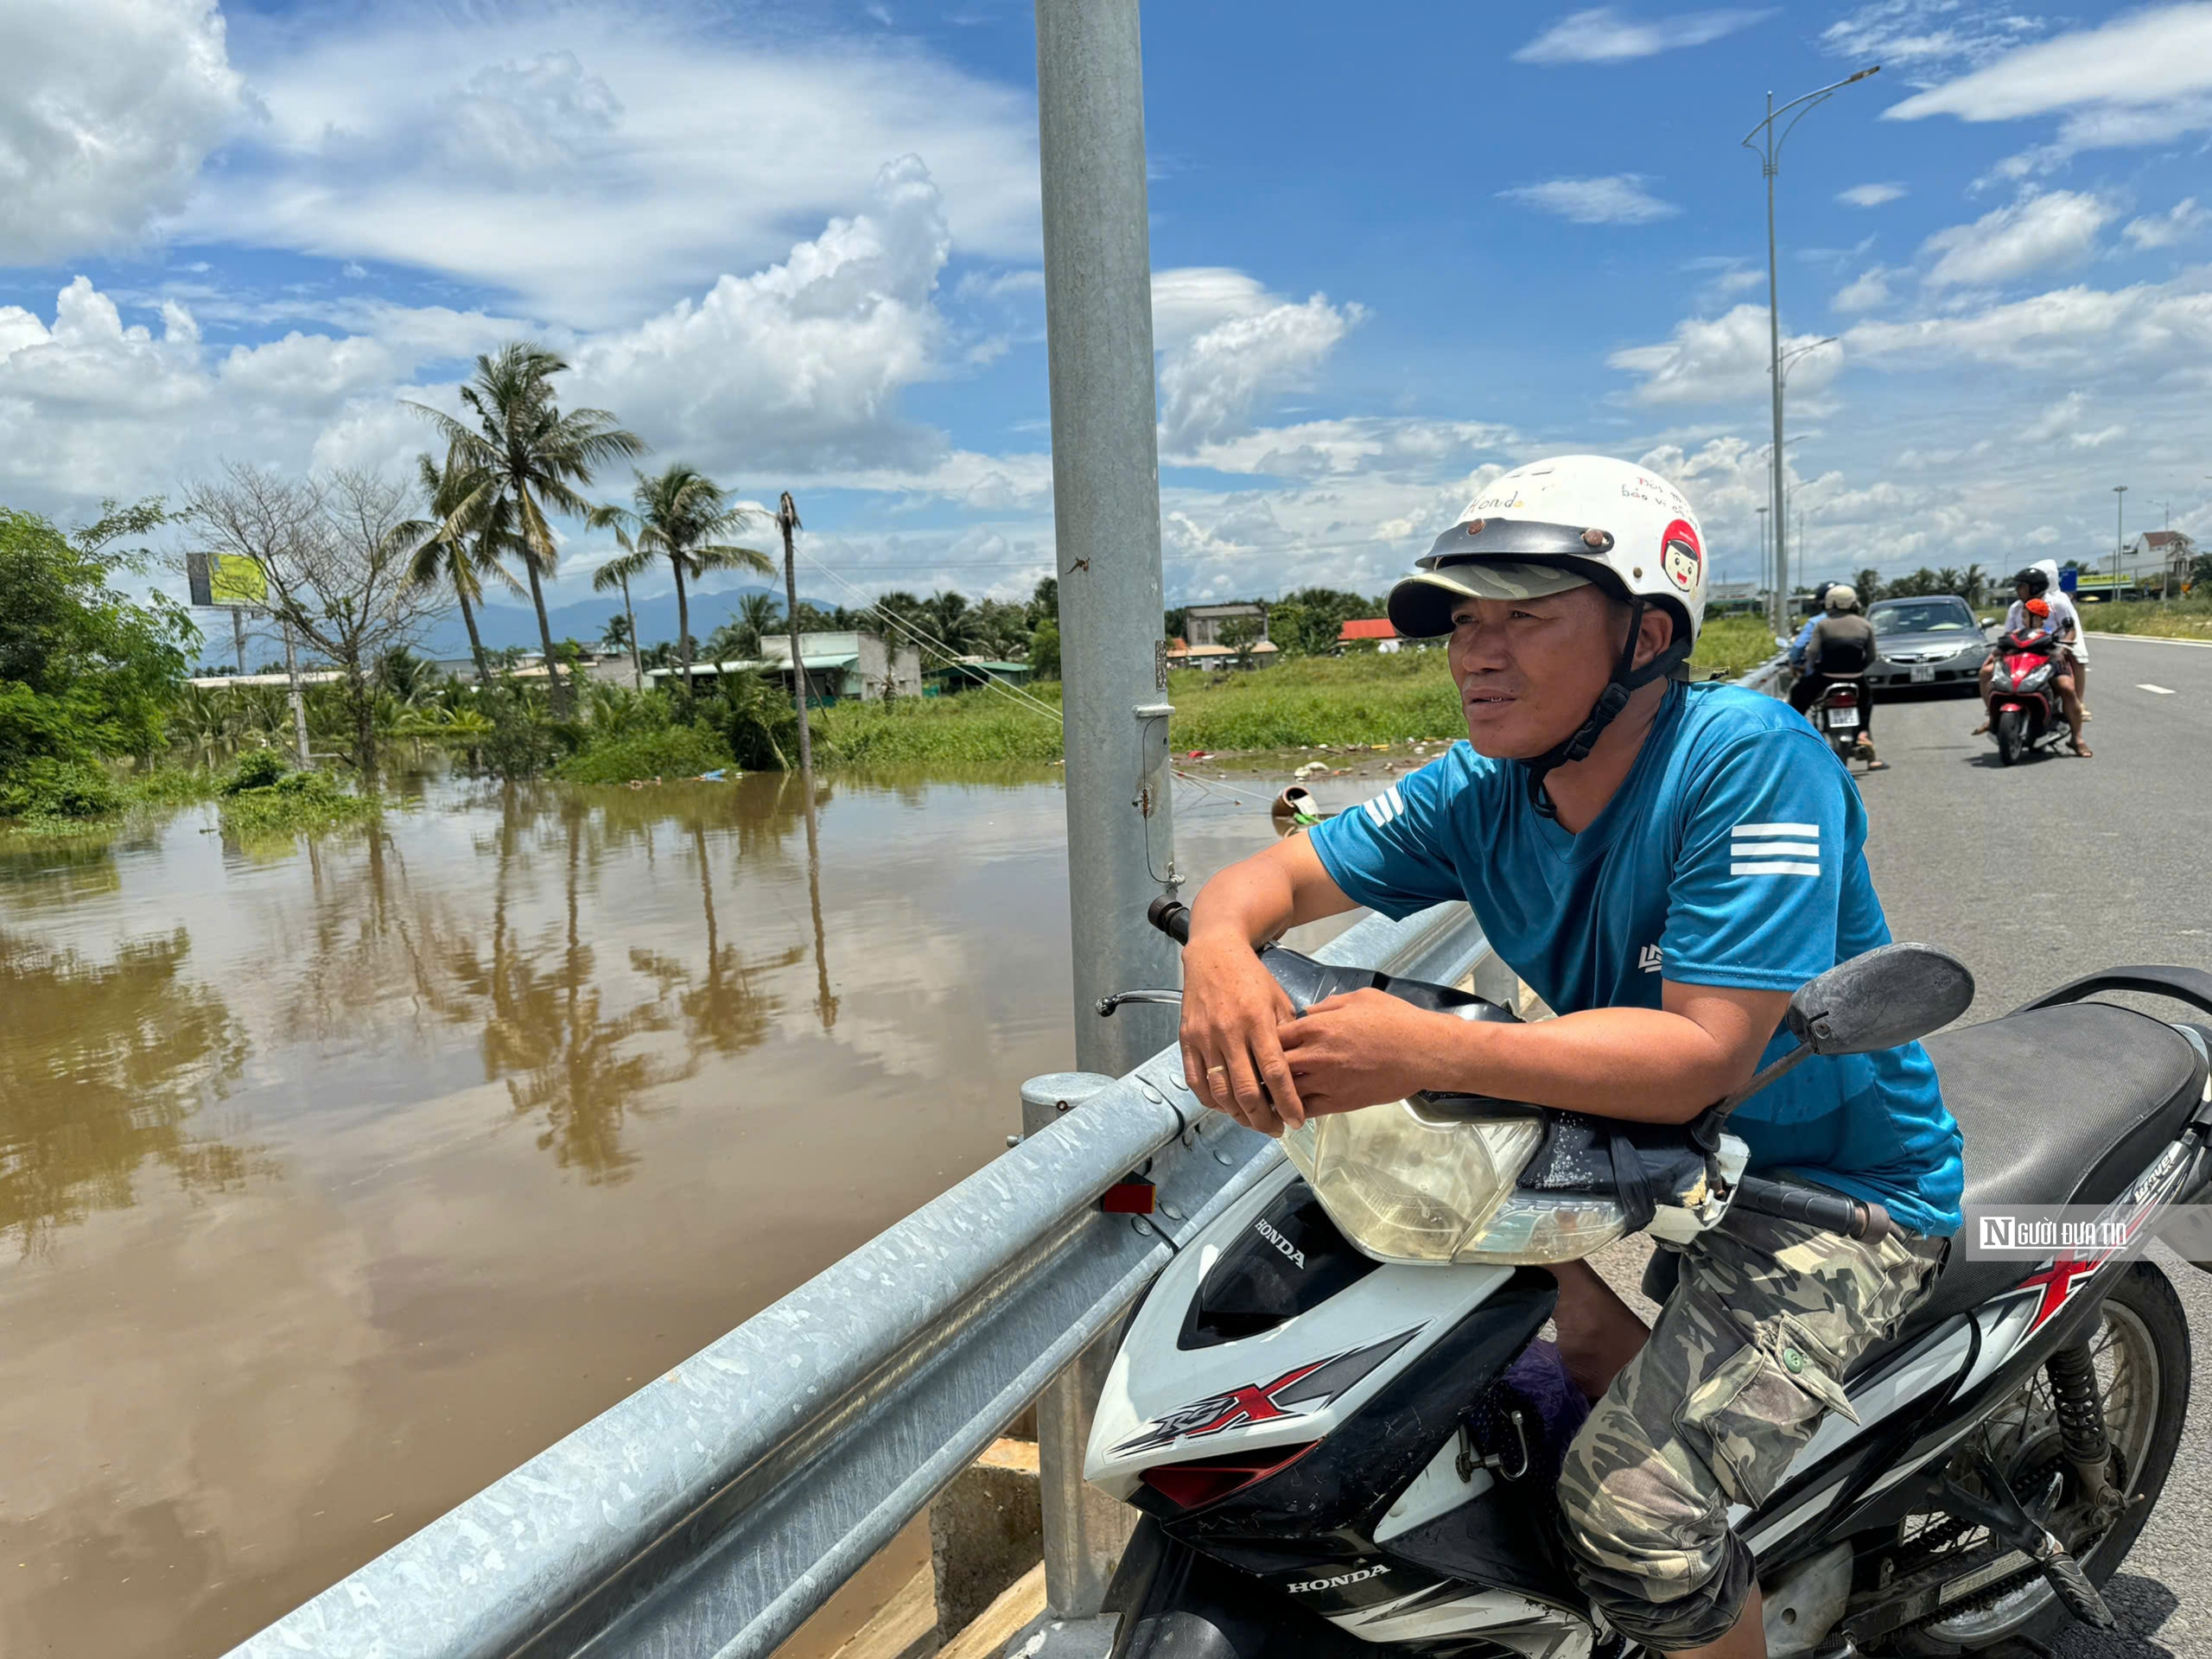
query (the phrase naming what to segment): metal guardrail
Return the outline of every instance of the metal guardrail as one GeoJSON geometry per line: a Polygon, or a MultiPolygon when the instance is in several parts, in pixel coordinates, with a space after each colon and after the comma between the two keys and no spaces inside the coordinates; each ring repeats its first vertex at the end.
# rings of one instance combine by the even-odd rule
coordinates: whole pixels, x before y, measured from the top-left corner
{"type": "Polygon", "coordinates": [[[1787,651],[1779,651],[1774,657],[1738,678],[1734,683],[1773,697],[1780,698],[1786,696],[1790,673],[1787,651]]]}
{"type": "MultiPolygon", "coordinates": [[[[949,1484],[1051,1381],[1116,1323],[1179,1247],[1275,1165],[1279,1145],[1195,1106],[1171,1046],[721,1338],[233,1650],[233,1659],[484,1659],[613,1654],[727,1659],[766,1655],[949,1484]],[[1103,1215],[1096,1201],[1106,1187],[1147,1162],[1159,1194],[1152,1218],[1103,1215]]],[[[1370,917],[1319,953],[1329,960],[1484,988],[1497,971],[1472,915],[1456,903],[1396,923],[1370,917]]]]}

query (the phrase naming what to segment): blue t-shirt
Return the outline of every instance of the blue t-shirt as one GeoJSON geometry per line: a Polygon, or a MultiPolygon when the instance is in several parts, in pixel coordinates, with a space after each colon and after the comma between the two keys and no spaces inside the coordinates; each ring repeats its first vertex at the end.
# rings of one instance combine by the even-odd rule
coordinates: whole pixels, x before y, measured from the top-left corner
{"type": "MultiPolygon", "coordinates": [[[[1785,991],[1891,938],[1865,860],[1866,817],[1856,787],[1821,738],[1785,704],[1730,685],[1672,685],[1626,780],[1598,817],[1578,835],[1539,815],[1529,803],[1524,770],[1459,745],[1371,800],[1308,832],[1325,869],[1349,898],[1395,918],[1451,898],[1468,901],[1499,957],[1556,1012],[1661,1005],[1661,981],[1785,991]]],[[[1948,1236],[1961,1225],[1961,1139],[1925,1051],[1916,1043],[1870,1055],[1811,1058],[1739,1106],[1728,1124],[1750,1147],[1752,1170],[1784,1169],[1887,1209],[1902,1227],[1948,1236]]],[[[1778,1027],[1762,1065],[1795,1045],[1778,1027]]]]}

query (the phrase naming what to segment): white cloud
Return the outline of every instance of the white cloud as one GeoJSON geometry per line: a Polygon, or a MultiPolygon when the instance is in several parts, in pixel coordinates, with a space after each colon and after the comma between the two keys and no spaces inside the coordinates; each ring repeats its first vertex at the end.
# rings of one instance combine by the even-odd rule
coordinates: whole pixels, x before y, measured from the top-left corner
{"type": "Polygon", "coordinates": [[[126,249],[141,240],[154,217],[181,208],[203,162],[245,110],[244,82],[228,63],[224,22],[214,0],[10,0],[0,60],[0,264],[48,264],[78,255],[126,249]]]}
{"type": "MultiPolygon", "coordinates": [[[[1608,357],[1609,365],[1642,377],[1633,395],[1637,402],[1648,404],[1705,404],[1764,396],[1768,386],[1770,345],[1766,308],[1744,303],[1716,319],[1688,319],[1678,324],[1671,340],[1661,344],[1623,349],[1608,357]]],[[[1783,336],[1783,354],[1800,346],[1815,346],[1790,372],[1789,385],[1793,397],[1818,391],[1834,378],[1844,361],[1840,345],[1815,346],[1818,335],[1783,336]]]]}
{"type": "Polygon", "coordinates": [[[1888,284],[1889,271],[1884,267],[1878,265],[1868,269],[1837,292],[1831,302],[1834,308],[1847,314],[1878,308],[1890,302],[1891,296],[1888,284]]]}
{"type": "Polygon", "coordinates": [[[1718,10],[1689,13],[1646,22],[1626,17],[1612,7],[1601,7],[1573,13],[1517,50],[1513,55],[1516,61],[1540,63],[1611,62],[1645,57],[1669,50],[1706,44],[1774,15],[1770,10],[1718,10]]]}
{"type": "Polygon", "coordinates": [[[908,156],[881,169],[869,213],[832,220],[818,237],[793,246],[785,260],[745,278],[724,274],[697,302],[687,298],[636,327],[588,338],[575,349],[571,400],[614,409],[662,449],[711,467],[798,468],[818,474],[858,465],[928,467],[947,447],[939,433],[902,419],[894,405],[900,391],[935,373],[943,324],[931,295],[951,245],[937,187],[918,158],[908,156]]]}
{"type": "Polygon", "coordinates": [[[2099,104],[2139,110],[2212,90],[2212,3],[2189,3],[2153,8],[2104,24],[2018,48],[1974,72],[1909,98],[1885,112],[1889,118],[1909,120],[1947,113],[1971,122],[1999,121],[2099,104]]]}
{"type": "Polygon", "coordinates": [[[2201,207],[2194,198],[2187,198],[2177,203],[2164,214],[2143,217],[2131,221],[2123,228],[2123,235],[2136,249],[2147,251],[2164,248],[2198,234],[2212,219],[2212,213],[2201,207]]]}
{"type": "Polygon", "coordinates": [[[1872,208],[1902,198],[1908,194],[1907,186],[1895,182],[1865,183],[1838,193],[1837,200],[1844,204],[1863,208],[1872,208]]]}
{"type": "Polygon", "coordinates": [[[2115,215],[2108,204],[2091,194],[2060,191],[2027,195],[1966,226],[1955,226],[1929,237],[1923,245],[1922,254],[1936,257],[1924,279],[1930,287],[2001,283],[2050,265],[2077,263],[2095,251],[2099,231],[2115,215]]]}
{"type": "Polygon", "coordinates": [[[341,28],[270,33],[264,53],[248,65],[266,118],[209,174],[175,224],[180,238],[418,268],[519,295],[527,308],[557,323],[601,328],[781,256],[796,238],[865,196],[879,168],[903,154],[920,154],[942,192],[945,223],[968,254],[1030,262],[1039,243],[1034,113],[1031,95],[893,41],[832,35],[812,41],[736,29],[682,0],[563,8],[526,2],[512,8],[404,9],[341,28]]]}
{"type": "Polygon", "coordinates": [[[2139,284],[2114,291],[2079,285],[1973,310],[1896,322],[1865,321],[1853,326],[1844,337],[1855,358],[1881,367],[1935,368],[1963,361],[2008,366],[2024,372],[2060,372],[2075,379],[2094,376],[2122,376],[2140,387],[2145,376],[2185,372],[2212,353],[2212,292],[2205,289],[2206,270],[2199,268],[2164,284],[2139,284]]]}
{"type": "Polygon", "coordinates": [[[2113,423],[2092,430],[2085,426],[2089,412],[2088,398],[2075,390],[2045,408],[2038,416],[2021,430],[2020,436],[2024,442],[2044,444],[2063,442],[2080,450],[2099,448],[2126,435],[2126,428],[2113,423]]]}
{"type": "Polygon", "coordinates": [[[1159,370],[1162,448],[1170,454],[1185,454],[1247,431],[1250,412],[1263,395],[1303,385],[1363,312],[1357,304],[1338,308],[1318,293],[1301,303],[1281,302],[1224,319],[1166,353],[1159,370]]]}
{"type": "Polygon", "coordinates": [[[1959,0],[1878,0],[1859,7],[1823,31],[1821,44],[1833,54],[1856,61],[1872,60],[1908,72],[1986,62],[2040,34],[2044,23],[2006,5],[1969,4],[1959,0]]]}
{"type": "Polygon", "coordinates": [[[1674,216],[1681,210],[1676,206],[1653,196],[1642,188],[1643,175],[1632,173],[1586,178],[1562,178],[1498,192],[1499,196],[1581,224],[1645,223],[1674,216]]]}

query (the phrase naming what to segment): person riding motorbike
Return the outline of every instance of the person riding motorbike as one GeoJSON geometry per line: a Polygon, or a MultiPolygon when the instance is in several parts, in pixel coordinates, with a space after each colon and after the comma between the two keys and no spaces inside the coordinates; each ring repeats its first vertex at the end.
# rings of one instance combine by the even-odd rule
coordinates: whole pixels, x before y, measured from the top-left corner
{"type": "MultiPolygon", "coordinates": [[[[1390,595],[1390,618],[1408,637],[1445,636],[1470,739],[1367,803],[1224,869],[1196,898],[1185,951],[1181,1046],[1186,1077],[1204,1103],[1266,1133],[1433,1089],[1464,1090],[1644,1122],[1685,1122],[1789,1046],[1776,1028],[1795,986],[1890,936],[1865,861],[1865,808],[1827,744],[1780,703],[1737,687],[1679,678],[1703,620],[1707,556],[1694,512],[1668,480],[1617,459],[1571,455],[1522,467],[1490,484],[1390,595]],[[1471,905],[1497,954],[1560,1017],[1529,1025],[1467,1023],[1369,989],[1325,1001],[1298,1020],[1253,948],[1297,924],[1365,905],[1393,916],[1462,898],[1471,905]]],[[[1599,1403],[1569,1450],[1559,1491],[1567,1551],[1585,1588],[1616,1628],[1656,1651],[1736,1656],[1765,1650],[1751,1554],[1726,1521],[1730,1504],[1761,1503],[1841,1393],[1837,1378],[1919,1301],[1960,1218],[1961,1139],[1924,1051],[1913,1044],[1868,1056],[1814,1059],[1752,1096],[1731,1118],[1752,1161],[1885,1206],[1902,1230],[1875,1244],[1735,1211],[1684,1252],[1681,1282],[1649,1332],[1585,1262],[1556,1267],[1560,1348],[1577,1383],[1599,1403]]]]}
{"type": "Polygon", "coordinates": [[[2044,573],[2050,592],[2063,603],[2068,624],[2058,637],[2068,656],[2084,724],[2093,720],[2094,715],[2087,701],[2088,639],[2079,608],[2062,588],[2060,569],[2056,560],[2045,558],[2032,567],[2044,573]]]}
{"type": "MultiPolygon", "coordinates": [[[[1834,583],[1821,582],[1813,590],[1814,613],[1807,618],[1788,648],[1788,659],[1792,669],[1802,676],[1805,669],[1806,652],[1813,632],[1822,615],[1826,594],[1834,583]]],[[[1795,688],[1791,693],[1793,706],[1804,712],[1803,707],[1796,702],[1795,688]]]]}
{"type": "MultiPolygon", "coordinates": [[[[2027,633],[2045,628],[2059,644],[2056,674],[2053,682],[2069,724],[2069,742],[2075,753],[2082,758],[2094,758],[2082,739],[2083,710],[2075,676],[2075,664],[2065,641],[2079,635],[2078,616],[2068,597],[2055,587],[2043,565],[2026,567],[2014,576],[2015,598],[2004,621],[2004,634],[2027,633]],[[2046,612],[2042,619],[2031,614],[2028,606],[2036,600],[2044,602],[2046,612]]],[[[1978,686],[1986,713],[1972,734],[1983,735],[1991,730],[1994,718],[1990,708],[1990,684],[1998,660],[1993,651],[1980,667],[1978,686]]]]}
{"type": "Polygon", "coordinates": [[[1789,694],[1790,706],[1807,715],[1824,690],[1837,678],[1849,679],[1858,686],[1861,726],[1855,749],[1870,771],[1886,769],[1886,763],[1878,760],[1871,733],[1872,688],[1864,677],[1880,655],[1874,631],[1863,614],[1856,590],[1847,583],[1829,584],[1823,595],[1824,613],[1815,621],[1807,642],[1803,671],[1789,694]]]}

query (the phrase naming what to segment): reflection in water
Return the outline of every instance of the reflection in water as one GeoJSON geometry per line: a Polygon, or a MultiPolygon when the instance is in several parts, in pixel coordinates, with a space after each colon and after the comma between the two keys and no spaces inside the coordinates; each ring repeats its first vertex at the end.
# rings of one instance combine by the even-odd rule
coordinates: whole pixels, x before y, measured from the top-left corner
{"type": "Polygon", "coordinates": [[[135,1177],[147,1159],[158,1160],[191,1192],[235,1187],[248,1173],[248,1154],[220,1141],[188,1137],[185,1122],[211,1095],[219,1097],[240,1071],[247,1048],[245,1033],[216,990],[179,976],[190,945],[181,927],[168,936],[126,944],[104,963],[0,931],[0,1010],[4,1010],[4,1039],[0,1039],[0,1234],[30,1253],[58,1226],[79,1221],[92,1211],[127,1208],[136,1201],[135,1177]]]}
{"type": "MultiPolygon", "coordinates": [[[[99,859],[0,852],[0,1229],[48,1240],[0,1269],[0,1648],[132,1659],[208,1659],[537,1451],[998,1153],[1023,1078],[1068,1063],[1064,798],[1052,772],[931,782],[774,778],[595,792],[434,779],[419,810],[386,814],[378,830],[250,856],[225,846],[200,808],[99,859]]],[[[1258,814],[1221,830],[1225,854],[1266,834],[1258,814]]]]}

